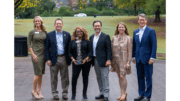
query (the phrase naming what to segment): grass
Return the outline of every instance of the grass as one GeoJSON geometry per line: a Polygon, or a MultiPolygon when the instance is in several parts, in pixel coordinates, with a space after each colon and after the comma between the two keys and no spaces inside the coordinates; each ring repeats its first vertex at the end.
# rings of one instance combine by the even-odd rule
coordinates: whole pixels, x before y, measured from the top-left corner
{"type": "MultiPolygon", "coordinates": [[[[129,22],[128,20],[137,19],[137,16],[113,16],[115,17],[107,16],[99,16],[95,18],[92,16],[88,17],[63,17],[63,30],[70,32],[71,36],[75,28],[79,26],[83,26],[87,31],[89,36],[93,34],[94,32],[93,26],[92,25],[93,21],[97,20],[101,20],[102,22],[102,32],[103,32],[110,35],[111,39],[113,37],[114,33],[116,27],[119,22],[124,22],[126,25],[128,29],[128,31],[131,37],[133,37],[133,31],[139,27],[139,25],[134,23],[129,22]]],[[[14,26],[15,35],[19,35],[26,36],[28,35],[29,31],[33,29],[33,19],[16,19],[14,20],[15,28],[14,26]]],[[[42,17],[43,21],[44,25],[45,24],[47,32],[53,31],[55,29],[54,26],[54,22],[57,17],[42,17]]],[[[157,48],[157,53],[166,53],[166,44],[165,46],[166,41],[165,37],[157,37],[157,43],[158,41],[157,48]]],[[[165,32],[165,26],[163,27],[149,26],[154,29],[155,29],[156,33],[161,32],[165,32]]],[[[161,17],[165,17],[164,15],[161,17]]]]}

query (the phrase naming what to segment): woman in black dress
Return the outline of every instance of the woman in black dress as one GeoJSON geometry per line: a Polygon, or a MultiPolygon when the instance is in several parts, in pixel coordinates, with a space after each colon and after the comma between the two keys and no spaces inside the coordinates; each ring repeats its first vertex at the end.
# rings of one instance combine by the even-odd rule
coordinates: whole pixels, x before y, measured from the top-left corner
{"type": "Polygon", "coordinates": [[[91,62],[90,64],[90,59],[92,52],[91,46],[91,42],[88,39],[88,34],[87,32],[83,27],[79,26],[80,27],[76,27],[73,33],[71,42],[70,42],[68,51],[69,55],[73,62],[72,65],[72,98],[70,99],[75,100],[76,92],[77,79],[78,79],[81,69],[82,70],[83,84],[83,99],[87,99],[87,93],[86,95],[88,84],[88,79],[90,68],[91,62]],[[80,58],[82,64],[79,64],[78,59],[76,58],[80,58]]]}

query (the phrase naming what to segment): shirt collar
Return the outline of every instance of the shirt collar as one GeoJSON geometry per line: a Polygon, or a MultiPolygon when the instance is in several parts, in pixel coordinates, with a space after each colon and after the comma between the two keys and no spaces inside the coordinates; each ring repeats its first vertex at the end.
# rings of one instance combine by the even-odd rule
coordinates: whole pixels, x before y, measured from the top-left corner
{"type": "MultiPolygon", "coordinates": [[[[64,32],[63,31],[62,29],[60,34],[64,32]]],[[[56,34],[58,34],[58,33],[55,29],[56,34]]]]}
{"type": "Polygon", "coordinates": [[[145,29],[147,25],[145,25],[142,29],[138,28],[141,30],[145,30],[145,29]]]}
{"type": "Polygon", "coordinates": [[[96,37],[99,37],[101,35],[101,31],[98,35],[99,36],[96,36],[96,34],[93,35],[96,37]]]}

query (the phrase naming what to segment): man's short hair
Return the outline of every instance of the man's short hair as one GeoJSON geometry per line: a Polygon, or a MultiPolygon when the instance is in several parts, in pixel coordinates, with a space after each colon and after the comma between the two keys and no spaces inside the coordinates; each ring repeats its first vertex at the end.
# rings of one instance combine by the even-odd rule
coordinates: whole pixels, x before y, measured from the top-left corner
{"type": "Polygon", "coordinates": [[[93,28],[94,26],[94,25],[96,22],[100,22],[100,23],[102,27],[102,22],[99,20],[95,20],[93,23],[93,28]]]}
{"type": "Polygon", "coordinates": [[[58,18],[56,19],[54,24],[56,24],[57,19],[58,20],[61,20],[62,21],[62,25],[63,23],[62,19],[58,18]]]}
{"type": "Polygon", "coordinates": [[[146,19],[147,21],[147,18],[145,14],[143,13],[142,13],[138,15],[138,21],[140,16],[141,17],[142,17],[146,19]]]}

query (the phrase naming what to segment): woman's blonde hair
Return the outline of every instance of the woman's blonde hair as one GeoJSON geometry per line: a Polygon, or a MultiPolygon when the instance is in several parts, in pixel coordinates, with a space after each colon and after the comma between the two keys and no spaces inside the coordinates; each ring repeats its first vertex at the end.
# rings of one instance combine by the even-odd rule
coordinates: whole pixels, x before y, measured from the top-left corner
{"type": "MultiPolygon", "coordinates": [[[[33,22],[34,23],[35,22],[35,18],[39,18],[41,22],[41,23],[40,27],[42,31],[44,31],[46,34],[47,32],[44,25],[41,17],[39,16],[35,16],[33,22]]],[[[34,25],[34,29],[36,27],[35,23],[34,25]]]]}

